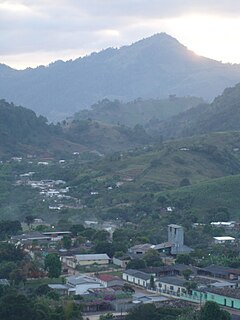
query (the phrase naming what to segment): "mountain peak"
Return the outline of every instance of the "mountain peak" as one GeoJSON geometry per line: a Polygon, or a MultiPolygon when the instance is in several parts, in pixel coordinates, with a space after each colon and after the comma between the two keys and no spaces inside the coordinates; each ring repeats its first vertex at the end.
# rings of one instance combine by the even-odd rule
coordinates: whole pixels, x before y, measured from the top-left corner
{"type": "Polygon", "coordinates": [[[159,33],[127,46],[116,49],[111,48],[70,62],[57,62],[49,68],[38,68],[31,71],[25,70],[15,73],[10,69],[0,70],[0,96],[6,99],[33,109],[38,113],[45,115],[51,120],[59,120],[104,98],[117,99],[124,101],[129,101],[140,97],[144,99],[153,98],[164,98],[171,94],[179,96],[197,96],[209,101],[219,94],[225,87],[234,85],[239,81],[240,73],[240,66],[225,65],[216,61],[195,55],[177,40],[173,37],[165,33],[159,33]]]}
{"type": "Polygon", "coordinates": [[[142,39],[132,44],[141,44],[141,43],[154,45],[155,44],[159,44],[163,46],[172,45],[180,46],[184,48],[187,48],[182,44],[175,38],[168,34],[163,32],[164,33],[157,33],[149,37],[145,38],[142,39]]]}

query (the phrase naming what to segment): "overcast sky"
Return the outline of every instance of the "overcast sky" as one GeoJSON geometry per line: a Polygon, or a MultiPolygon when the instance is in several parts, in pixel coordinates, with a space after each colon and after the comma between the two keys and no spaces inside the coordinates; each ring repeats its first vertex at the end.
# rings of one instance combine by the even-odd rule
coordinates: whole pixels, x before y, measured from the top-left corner
{"type": "Polygon", "coordinates": [[[7,0],[0,0],[0,63],[4,63],[16,68],[34,67],[42,64],[46,65],[53,61],[61,59],[66,60],[72,59],[109,47],[117,47],[128,44],[160,32],[165,32],[175,37],[182,43],[198,54],[226,62],[240,63],[240,0],[7,0]]]}

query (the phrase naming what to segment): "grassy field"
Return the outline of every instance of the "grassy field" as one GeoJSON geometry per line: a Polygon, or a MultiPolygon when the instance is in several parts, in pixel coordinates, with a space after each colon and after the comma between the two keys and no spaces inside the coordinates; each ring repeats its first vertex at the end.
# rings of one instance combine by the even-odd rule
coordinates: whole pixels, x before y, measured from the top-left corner
{"type": "Polygon", "coordinates": [[[63,282],[63,278],[51,278],[53,279],[47,278],[42,278],[40,279],[32,280],[28,280],[25,285],[26,288],[32,288],[34,289],[41,285],[52,284],[62,284],[63,282]]]}
{"type": "Polygon", "coordinates": [[[124,153],[120,160],[109,161],[105,159],[99,164],[94,164],[93,170],[101,172],[101,178],[111,179],[113,176],[117,176],[121,179],[129,178],[135,180],[131,183],[140,186],[146,183],[157,183],[161,189],[175,188],[179,186],[182,179],[187,178],[192,185],[209,180],[240,173],[240,152],[237,147],[240,147],[240,133],[221,133],[199,136],[166,143],[162,144],[158,149],[154,147],[149,151],[143,148],[133,152],[124,153]]]}
{"type": "Polygon", "coordinates": [[[192,186],[189,186],[165,193],[160,193],[157,195],[166,195],[174,203],[180,203],[190,204],[191,208],[199,218],[200,220],[203,219],[207,212],[214,209],[219,208],[227,208],[229,212],[232,219],[239,219],[240,213],[240,199],[239,195],[240,185],[240,174],[235,176],[230,176],[212,180],[192,186]]]}

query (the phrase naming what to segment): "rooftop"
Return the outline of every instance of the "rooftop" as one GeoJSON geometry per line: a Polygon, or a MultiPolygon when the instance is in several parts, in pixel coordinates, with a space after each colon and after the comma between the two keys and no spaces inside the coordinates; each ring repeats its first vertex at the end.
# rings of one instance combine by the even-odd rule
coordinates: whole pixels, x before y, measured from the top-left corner
{"type": "Polygon", "coordinates": [[[138,270],[130,269],[126,270],[123,272],[128,275],[133,276],[140,279],[145,280],[145,281],[150,280],[151,276],[151,275],[138,270]]]}
{"type": "Polygon", "coordinates": [[[12,236],[11,239],[17,241],[36,240],[49,240],[52,238],[39,232],[28,232],[30,233],[25,233],[20,235],[12,236]]]}
{"type": "Polygon", "coordinates": [[[204,268],[199,269],[199,271],[203,271],[212,273],[224,275],[233,274],[239,275],[240,273],[240,269],[236,269],[227,267],[214,265],[211,265],[204,268]]]}
{"type": "Polygon", "coordinates": [[[236,239],[234,237],[226,236],[221,236],[219,237],[212,237],[215,239],[219,241],[232,241],[236,239]]]}
{"type": "Polygon", "coordinates": [[[174,247],[174,244],[170,242],[163,242],[165,243],[156,244],[158,245],[153,245],[152,248],[156,250],[160,250],[161,249],[174,247]]]}
{"type": "Polygon", "coordinates": [[[219,295],[233,298],[240,299],[240,289],[226,287],[224,288],[213,288],[207,289],[207,292],[212,293],[218,294],[219,295]]]}
{"type": "Polygon", "coordinates": [[[184,287],[185,282],[186,284],[186,279],[181,278],[172,276],[168,277],[160,277],[158,280],[158,282],[174,285],[175,285],[179,286],[184,287]]]}
{"type": "Polygon", "coordinates": [[[146,244],[139,244],[134,246],[129,249],[132,250],[139,250],[137,249],[142,250],[148,250],[152,248],[153,246],[153,245],[149,243],[144,243],[146,244]]]}
{"type": "Polygon", "coordinates": [[[106,282],[116,280],[121,280],[119,277],[107,274],[99,274],[95,276],[97,277],[96,278],[102,281],[106,282]]]}
{"type": "Polygon", "coordinates": [[[87,276],[82,274],[83,275],[75,276],[71,276],[66,278],[67,282],[67,284],[73,285],[76,286],[74,285],[79,285],[89,283],[99,283],[99,281],[95,278],[87,276]]]}
{"type": "Polygon", "coordinates": [[[80,255],[75,255],[75,256],[78,261],[82,260],[80,261],[98,260],[110,260],[109,256],[106,254],[78,254],[80,255]]]}
{"type": "Polygon", "coordinates": [[[175,224],[169,224],[168,227],[177,228],[184,228],[182,226],[175,224]]]}

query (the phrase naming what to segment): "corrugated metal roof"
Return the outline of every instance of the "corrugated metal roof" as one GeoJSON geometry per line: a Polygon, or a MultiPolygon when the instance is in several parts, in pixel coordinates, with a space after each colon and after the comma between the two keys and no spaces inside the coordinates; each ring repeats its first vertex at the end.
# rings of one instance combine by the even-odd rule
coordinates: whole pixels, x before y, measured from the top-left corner
{"type": "Polygon", "coordinates": [[[97,260],[110,260],[109,256],[106,254],[82,254],[80,255],[75,255],[75,256],[78,261],[82,261],[97,260]]]}

